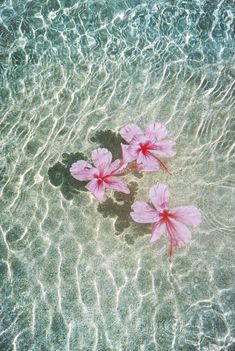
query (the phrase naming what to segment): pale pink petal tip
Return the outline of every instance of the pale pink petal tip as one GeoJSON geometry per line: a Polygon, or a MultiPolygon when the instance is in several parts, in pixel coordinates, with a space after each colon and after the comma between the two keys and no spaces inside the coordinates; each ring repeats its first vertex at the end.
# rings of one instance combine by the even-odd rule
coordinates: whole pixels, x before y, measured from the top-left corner
{"type": "Polygon", "coordinates": [[[92,151],[92,159],[93,163],[98,169],[103,170],[108,167],[111,163],[112,159],[112,155],[110,151],[105,148],[99,148],[92,151]]]}
{"type": "Polygon", "coordinates": [[[93,179],[85,186],[87,190],[89,190],[92,194],[99,202],[103,202],[105,199],[105,188],[103,184],[99,184],[96,179],[93,179]]]}
{"type": "Polygon", "coordinates": [[[175,219],[180,222],[184,223],[184,224],[192,226],[194,228],[198,226],[201,222],[201,214],[197,207],[193,206],[181,206],[183,207],[178,207],[171,209],[171,212],[175,219]]]}
{"type": "Polygon", "coordinates": [[[104,185],[108,188],[112,189],[116,191],[122,192],[127,194],[131,193],[130,192],[128,188],[124,182],[119,178],[114,176],[112,176],[108,178],[108,182],[104,185]]]}
{"type": "Polygon", "coordinates": [[[173,245],[174,246],[184,246],[190,242],[191,238],[191,231],[183,224],[173,219],[172,219],[166,223],[168,239],[173,245]]]}
{"type": "Polygon", "coordinates": [[[152,243],[160,239],[161,235],[165,233],[166,233],[166,224],[160,221],[155,223],[152,226],[152,234],[150,238],[150,243],[152,243]]]}
{"type": "Polygon", "coordinates": [[[148,155],[144,155],[141,153],[138,155],[137,162],[140,166],[139,169],[144,172],[148,172],[157,171],[160,169],[160,164],[156,158],[150,154],[148,155]]]}
{"type": "Polygon", "coordinates": [[[158,184],[150,188],[149,196],[151,200],[151,201],[157,210],[161,211],[163,209],[168,207],[169,195],[169,191],[166,185],[162,184],[158,184]]]}
{"type": "Polygon", "coordinates": [[[163,139],[167,136],[167,131],[166,127],[162,124],[157,122],[152,122],[147,128],[145,132],[145,135],[153,142],[159,141],[163,139]]]}
{"type": "Polygon", "coordinates": [[[130,145],[121,144],[122,152],[123,161],[127,163],[130,162],[131,162],[136,159],[138,154],[137,153],[137,147],[130,145]]]}
{"type": "Polygon", "coordinates": [[[155,153],[160,156],[165,157],[173,157],[176,153],[172,148],[176,145],[175,141],[167,139],[166,139],[156,142],[156,145],[153,150],[153,153],[155,153]]]}
{"type": "Polygon", "coordinates": [[[156,210],[154,209],[149,205],[145,202],[139,201],[135,201],[137,202],[134,202],[131,208],[132,208],[133,212],[130,213],[131,216],[134,221],[138,223],[152,223],[156,222],[159,218],[159,217],[156,210]]]}
{"type": "Polygon", "coordinates": [[[73,174],[82,170],[86,168],[88,164],[87,163],[87,162],[83,160],[78,160],[80,161],[76,161],[75,164],[74,162],[70,168],[70,173],[73,174]]]}
{"type": "Polygon", "coordinates": [[[125,165],[123,161],[119,159],[116,160],[110,164],[109,168],[108,170],[109,174],[113,173],[117,173],[114,171],[120,171],[123,167],[124,169],[125,165]]]}
{"type": "Polygon", "coordinates": [[[71,165],[70,172],[70,174],[76,179],[80,181],[84,181],[92,179],[94,174],[95,169],[90,166],[87,162],[83,160],[80,160],[71,165]]]}
{"type": "Polygon", "coordinates": [[[139,136],[143,135],[142,134],[142,132],[140,128],[136,125],[131,123],[132,124],[128,124],[120,129],[120,134],[125,141],[129,143],[132,143],[138,140],[139,136]]]}

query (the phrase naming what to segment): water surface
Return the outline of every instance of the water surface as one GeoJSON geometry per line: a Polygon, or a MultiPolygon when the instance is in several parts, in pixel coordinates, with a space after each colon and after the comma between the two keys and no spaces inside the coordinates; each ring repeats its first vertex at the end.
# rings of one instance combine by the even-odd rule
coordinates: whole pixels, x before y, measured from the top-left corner
{"type": "Polygon", "coordinates": [[[171,351],[235,351],[234,234],[235,224],[234,177],[235,53],[234,36],[234,1],[178,0],[77,1],[73,0],[30,1],[24,0],[0,0],[0,157],[1,181],[0,272],[1,276],[0,347],[1,351],[70,351],[122,351],[171,351]],[[99,205],[84,191],[84,187],[69,177],[68,168],[78,158],[89,158],[91,150],[99,146],[110,147],[116,158],[120,155],[118,129],[126,123],[133,122],[143,127],[151,121],[159,121],[167,125],[170,137],[176,140],[177,155],[168,162],[172,177],[162,171],[140,177],[132,175],[125,177],[131,188],[131,195],[112,194],[104,204],[99,205]],[[163,238],[154,246],[149,246],[149,227],[135,225],[128,215],[132,201],[141,199],[147,200],[148,188],[157,182],[167,183],[171,193],[171,206],[194,204],[201,209],[204,218],[201,226],[193,231],[193,240],[186,248],[178,249],[171,263],[166,255],[167,241],[163,238]]]}

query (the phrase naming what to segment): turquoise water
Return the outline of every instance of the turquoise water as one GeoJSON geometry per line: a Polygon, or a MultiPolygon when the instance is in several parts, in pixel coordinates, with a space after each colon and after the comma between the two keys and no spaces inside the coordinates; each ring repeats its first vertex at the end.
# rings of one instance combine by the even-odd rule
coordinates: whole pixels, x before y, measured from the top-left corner
{"type": "Polygon", "coordinates": [[[101,0],[94,1],[56,0],[0,0],[0,195],[0,299],[0,351],[92,351],[159,351],[235,351],[234,233],[235,225],[234,169],[235,61],[235,1],[199,0],[179,1],[101,0]],[[175,157],[167,161],[172,177],[162,171],[140,177],[128,174],[126,181],[132,190],[130,195],[111,194],[105,204],[99,205],[84,190],[83,184],[78,183],[69,176],[68,169],[72,162],[79,158],[89,158],[91,150],[99,146],[109,147],[118,158],[120,152],[117,131],[124,124],[134,122],[143,127],[150,121],[159,121],[167,125],[170,137],[177,141],[175,157]],[[177,250],[171,262],[166,255],[167,242],[164,238],[152,247],[148,242],[150,227],[133,224],[129,216],[131,203],[136,200],[146,200],[149,187],[159,181],[168,184],[171,194],[171,206],[194,204],[201,209],[204,218],[201,226],[193,231],[193,241],[186,247],[177,250]]]}

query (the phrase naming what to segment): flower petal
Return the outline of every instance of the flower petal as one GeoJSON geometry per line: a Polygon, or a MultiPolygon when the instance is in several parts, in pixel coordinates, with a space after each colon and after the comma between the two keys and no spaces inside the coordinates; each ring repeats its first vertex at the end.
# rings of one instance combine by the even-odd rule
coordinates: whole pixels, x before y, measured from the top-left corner
{"type": "Polygon", "coordinates": [[[168,206],[169,196],[169,192],[167,186],[163,184],[159,184],[150,188],[149,196],[151,200],[151,201],[157,210],[162,211],[162,210],[167,208],[168,206]]]}
{"type": "Polygon", "coordinates": [[[126,163],[122,160],[118,159],[111,163],[111,164],[108,169],[108,174],[116,174],[116,172],[120,172],[122,169],[126,167],[127,163],[126,163]]]}
{"type": "Polygon", "coordinates": [[[139,164],[138,168],[139,172],[154,172],[159,171],[159,164],[157,163],[150,163],[148,164],[144,164],[146,165],[140,164],[139,164]]]}
{"type": "Polygon", "coordinates": [[[130,214],[133,220],[138,223],[153,223],[159,220],[159,216],[156,210],[152,208],[152,207],[145,202],[139,201],[135,201],[131,207],[133,211],[130,214]]]}
{"type": "Polygon", "coordinates": [[[191,231],[183,224],[173,219],[169,219],[166,223],[166,226],[168,238],[171,243],[175,246],[184,246],[191,241],[191,231]]]}
{"type": "Polygon", "coordinates": [[[94,196],[99,202],[103,202],[105,198],[105,187],[103,183],[99,183],[95,178],[94,180],[92,180],[85,186],[94,196]]]}
{"type": "Polygon", "coordinates": [[[120,178],[113,176],[112,177],[108,177],[107,181],[105,181],[105,186],[108,188],[121,192],[128,194],[130,193],[130,192],[127,186],[120,178]]]}
{"type": "Polygon", "coordinates": [[[91,168],[93,167],[85,161],[84,160],[80,160],[76,162],[72,164],[72,165],[70,168],[70,174],[76,179],[80,181],[84,181],[92,179],[97,170],[95,168],[91,168]]]}
{"type": "Polygon", "coordinates": [[[145,155],[141,152],[139,152],[137,160],[137,163],[140,164],[139,169],[141,171],[147,171],[145,172],[155,171],[159,170],[160,166],[159,162],[157,160],[154,156],[149,153],[145,155]]]}
{"type": "Polygon", "coordinates": [[[110,166],[112,159],[112,155],[110,151],[105,148],[97,148],[99,149],[95,149],[92,153],[92,159],[93,163],[100,171],[104,171],[110,166]]]}
{"type": "Polygon", "coordinates": [[[173,149],[172,151],[172,147],[176,145],[175,141],[167,139],[159,141],[157,141],[155,145],[152,146],[152,149],[155,154],[155,152],[160,156],[167,157],[171,157],[175,155],[176,153],[173,149]]]}
{"type": "Polygon", "coordinates": [[[153,142],[161,140],[165,138],[167,134],[167,130],[165,126],[160,123],[154,122],[147,127],[147,128],[145,132],[145,136],[147,137],[153,142]]]}
{"type": "Polygon", "coordinates": [[[133,124],[127,124],[127,125],[122,128],[121,127],[120,134],[125,141],[129,143],[134,143],[138,141],[139,136],[140,136],[143,134],[141,130],[137,125],[133,124]]]}
{"type": "Polygon", "coordinates": [[[181,206],[183,207],[178,207],[171,209],[171,213],[177,221],[178,221],[191,226],[195,228],[197,226],[201,223],[201,214],[199,210],[194,206],[181,206]]]}
{"type": "Polygon", "coordinates": [[[166,225],[163,221],[159,221],[155,223],[152,226],[152,234],[150,239],[150,243],[152,243],[158,240],[162,234],[166,233],[166,225]]]}
{"type": "Polygon", "coordinates": [[[137,150],[138,148],[138,146],[134,145],[129,145],[121,144],[123,158],[124,162],[129,162],[133,161],[137,158],[138,154],[137,150]]]}

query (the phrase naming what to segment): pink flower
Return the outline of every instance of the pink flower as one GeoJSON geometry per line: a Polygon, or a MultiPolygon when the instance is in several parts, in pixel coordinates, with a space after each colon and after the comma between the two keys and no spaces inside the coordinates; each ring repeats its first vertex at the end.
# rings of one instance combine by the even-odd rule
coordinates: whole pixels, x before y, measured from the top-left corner
{"type": "Polygon", "coordinates": [[[168,172],[166,165],[155,155],[166,157],[171,157],[175,155],[175,151],[172,150],[172,148],[175,144],[175,142],[169,139],[166,139],[167,133],[166,127],[159,123],[151,123],[143,134],[141,130],[137,125],[133,124],[129,124],[120,129],[120,134],[122,137],[129,145],[121,144],[123,156],[123,160],[126,162],[130,162],[137,159],[137,164],[139,164],[139,170],[144,171],[155,171],[160,169],[160,165],[168,172]]]}
{"type": "Polygon", "coordinates": [[[86,181],[90,180],[86,187],[95,197],[99,202],[104,201],[105,197],[105,189],[107,188],[126,193],[129,193],[129,190],[125,183],[117,177],[122,169],[126,166],[123,161],[119,160],[112,162],[112,156],[111,152],[104,148],[98,148],[92,152],[92,160],[95,167],[93,167],[84,160],[80,160],[76,162],[71,166],[70,171],[71,175],[76,179],[80,181],[86,181]]]}
{"type": "Polygon", "coordinates": [[[167,186],[163,184],[153,186],[150,190],[149,195],[153,206],[151,206],[145,202],[136,201],[132,206],[133,213],[132,211],[130,214],[133,220],[138,223],[152,223],[152,235],[149,241],[152,243],[159,239],[162,234],[166,232],[169,242],[170,240],[170,257],[172,254],[172,248],[178,246],[185,246],[191,239],[191,232],[184,224],[194,227],[198,226],[201,222],[201,214],[195,206],[185,206],[168,209],[169,192],[167,186]]]}

